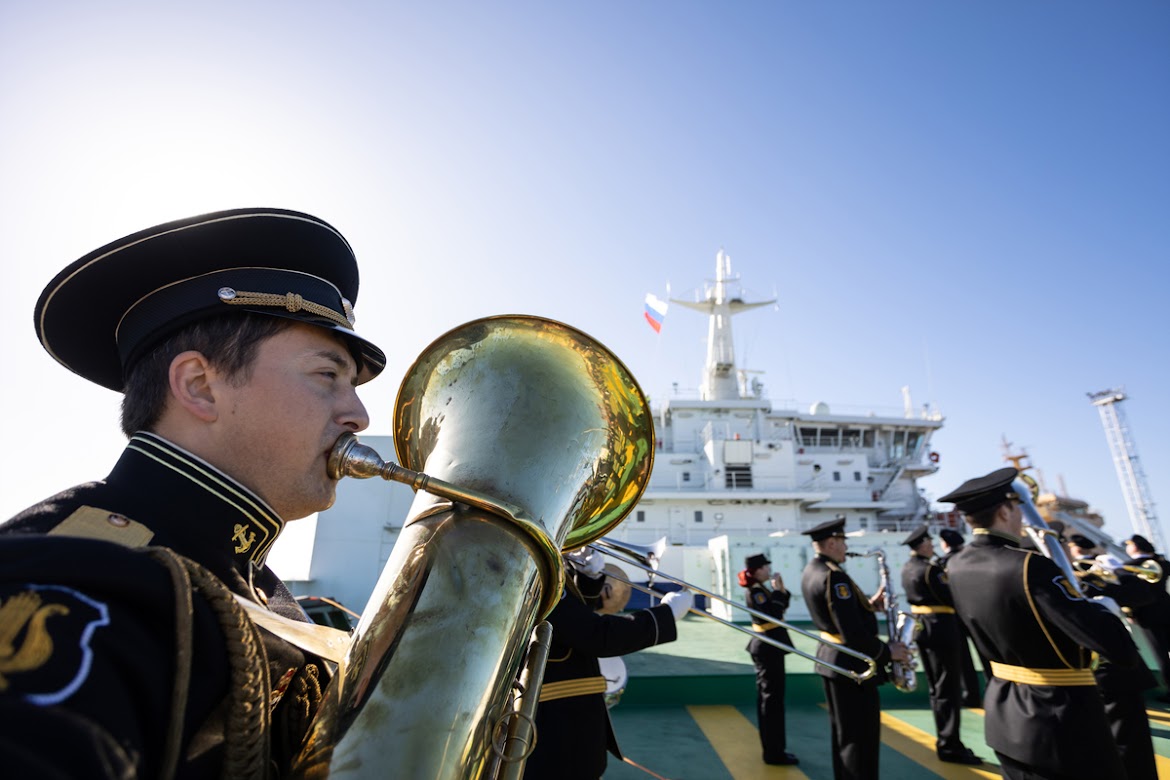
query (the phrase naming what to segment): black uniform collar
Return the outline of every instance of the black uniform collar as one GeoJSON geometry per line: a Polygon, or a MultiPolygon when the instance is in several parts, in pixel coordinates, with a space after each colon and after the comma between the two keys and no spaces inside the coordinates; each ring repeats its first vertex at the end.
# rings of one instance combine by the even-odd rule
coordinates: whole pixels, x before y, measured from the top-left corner
{"type": "Polygon", "coordinates": [[[149,493],[156,509],[151,516],[130,518],[150,527],[157,534],[151,543],[171,547],[196,560],[229,560],[238,571],[247,572],[250,562],[262,568],[267,555],[285,524],[277,513],[253,492],[205,461],[155,434],[140,432],[132,437],[108,479],[108,483],[140,493],[149,493]]]}
{"type": "Polygon", "coordinates": [[[982,546],[1008,546],[1019,547],[1021,542],[1020,538],[1006,532],[995,530],[988,528],[976,528],[973,532],[974,539],[972,540],[972,544],[978,544],[982,546]]]}

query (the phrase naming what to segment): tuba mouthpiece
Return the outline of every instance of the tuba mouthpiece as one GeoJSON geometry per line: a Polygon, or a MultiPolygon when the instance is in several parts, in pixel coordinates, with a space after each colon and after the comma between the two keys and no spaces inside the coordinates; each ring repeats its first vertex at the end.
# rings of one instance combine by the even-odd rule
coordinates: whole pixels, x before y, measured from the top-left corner
{"type": "Polygon", "coordinates": [[[353,433],[345,433],[339,437],[330,454],[327,464],[327,473],[331,479],[338,480],[344,477],[352,477],[360,479],[382,476],[387,463],[371,448],[360,443],[353,433]]]}

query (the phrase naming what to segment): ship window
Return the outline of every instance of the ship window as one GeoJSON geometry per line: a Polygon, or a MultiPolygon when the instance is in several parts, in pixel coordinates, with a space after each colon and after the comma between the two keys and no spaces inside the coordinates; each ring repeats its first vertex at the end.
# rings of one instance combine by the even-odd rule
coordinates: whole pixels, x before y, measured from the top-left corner
{"type": "Polygon", "coordinates": [[[827,446],[837,446],[839,435],[839,429],[821,429],[820,433],[821,437],[820,445],[827,446]]]}
{"type": "Polygon", "coordinates": [[[866,430],[863,432],[862,443],[862,447],[874,447],[874,430],[866,430]]]}
{"type": "Polygon", "coordinates": [[[803,446],[817,446],[817,428],[800,428],[800,441],[803,446]]]}
{"type": "Polygon", "coordinates": [[[645,522],[645,511],[639,509],[636,513],[636,522],[645,522]]]}
{"type": "Polygon", "coordinates": [[[703,523],[703,514],[701,510],[696,510],[694,513],[694,523],[703,523]]]}
{"type": "Polygon", "coordinates": [[[856,482],[860,482],[862,477],[861,472],[857,471],[853,472],[854,481],[856,482]]]}
{"type": "Polygon", "coordinates": [[[833,482],[837,482],[841,481],[841,472],[839,471],[834,471],[833,474],[833,482]]]}
{"type": "Polygon", "coordinates": [[[683,471],[682,474],[682,481],[689,482],[691,478],[691,475],[689,471],[683,471]]]}

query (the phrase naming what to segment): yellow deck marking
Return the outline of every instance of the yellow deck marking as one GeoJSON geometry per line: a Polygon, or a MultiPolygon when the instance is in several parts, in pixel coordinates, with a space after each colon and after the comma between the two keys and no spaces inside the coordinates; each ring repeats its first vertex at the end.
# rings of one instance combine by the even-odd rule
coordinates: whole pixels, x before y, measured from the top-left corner
{"type": "Polygon", "coordinates": [[[882,741],[886,744],[945,780],[968,780],[972,778],[998,778],[1002,776],[994,765],[970,766],[949,763],[938,760],[935,749],[935,737],[883,711],[881,715],[882,731],[882,741]]]}
{"type": "Polygon", "coordinates": [[[1170,712],[1166,712],[1157,710],[1153,710],[1147,709],[1147,713],[1149,717],[1161,723],[1165,723],[1170,724],[1170,712]]]}
{"type": "Polygon", "coordinates": [[[756,725],[738,711],[735,707],[719,705],[687,706],[688,712],[698,725],[706,738],[734,780],[808,780],[807,776],[796,766],[776,766],[763,764],[756,725]]]}

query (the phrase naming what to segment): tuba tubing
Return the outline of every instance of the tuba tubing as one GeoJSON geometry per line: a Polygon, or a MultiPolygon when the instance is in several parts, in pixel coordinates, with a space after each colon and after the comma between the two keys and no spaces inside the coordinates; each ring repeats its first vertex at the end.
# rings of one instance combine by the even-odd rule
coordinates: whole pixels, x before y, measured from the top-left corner
{"type": "MultiPolygon", "coordinates": [[[[525,754],[522,707],[537,691],[520,691],[518,677],[539,617],[559,596],[560,549],[591,542],[621,522],[643,493],[653,462],[654,431],[648,405],[632,374],[607,348],[572,327],[539,317],[505,316],[473,321],[438,338],[417,359],[399,388],[394,417],[395,450],[402,467],[427,478],[406,475],[417,492],[397,541],[357,625],[348,650],[326,690],[291,773],[296,778],[426,778],[430,780],[479,780],[498,770],[515,775],[525,754]]],[[[392,478],[373,456],[343,438],[331,462],[335,476],[392,478]]],[[[530,668],[525,679],[539,681],[541,673],[530,668]]]]}

